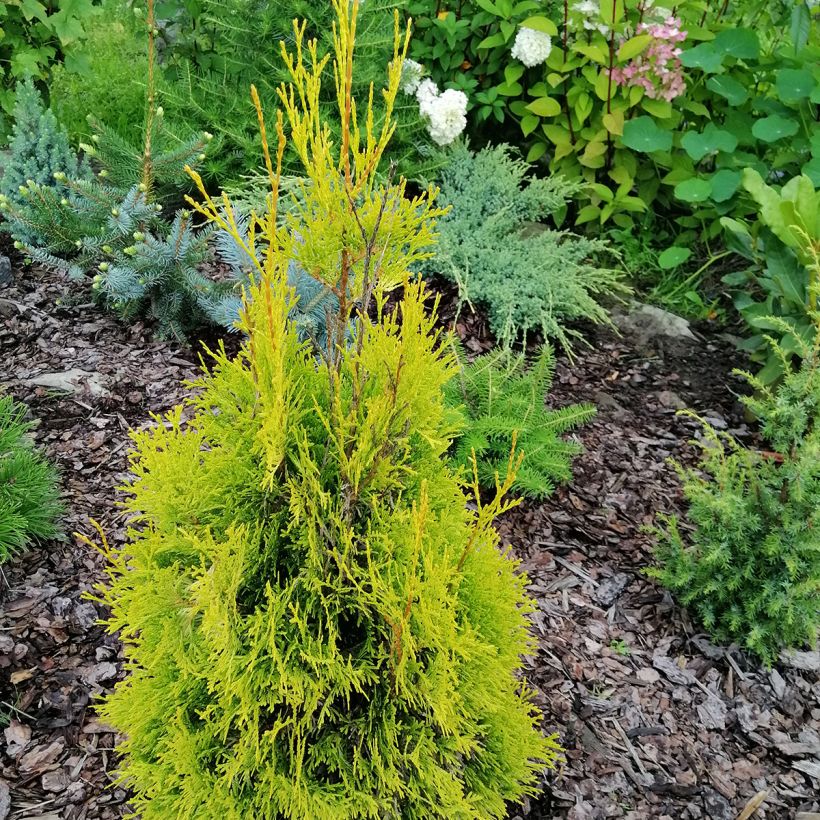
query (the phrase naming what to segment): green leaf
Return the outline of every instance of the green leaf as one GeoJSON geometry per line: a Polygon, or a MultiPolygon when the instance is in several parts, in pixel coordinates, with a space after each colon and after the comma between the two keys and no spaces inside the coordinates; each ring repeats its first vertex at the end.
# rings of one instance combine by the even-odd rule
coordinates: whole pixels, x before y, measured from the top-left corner
{"type": "Polygon", "coordinates": [[[811,13],[808,2],[801,2],[793,7],[790,24],[790,34],[794,48],[795,53],[801,51],[808,42],[812,24],[811,19],[811,13]]]}
{"type": "Polygon", "coordinates": [[[742,104],[747,100],[749,95],[747,89],[736,80],[728,75],[719,75],[710,78],[707,82],[707,87],[719,95],[727,99],[732,106],[738,106],[742,104]]]}
{"type": "Polygon", "coordinates": [[[738,59],[750,60],[758,58],[760,51],[760,44],[758,36],[754,30],[743,28],[728,28],[720,32],[713,42],[714,48],[718,53],[730,55],[738,59]]]}
{"type": "Polygon", "coordinates": [[[735,150],[738,143],[737,138],[729,132],[718,128],[713,123],[709,123],[702,133],[691,131],[686,132],[681,139],[681,145],[695,162],[700,161],[705,155],[721,151],[729,153],[735,150]]]}
{"type": "Polygon", "coordinates": [[[547,150],[547,144],[544,142],[538,142],[530,147],[526,158],[528,162],[532,163],[543,157],[547,150]]]}
{"type": "Polygon", "coordinates": [[[536,115],[532,114],[528,114],[521,119],[521,127],[524,136],[528,136],[537,128],[540,121],[536,115]]]}
{"type": "Polygon", "coordinates": [[[788,103],[798,103],[805,99],[809,99],[815,87],[816,82],[811,72],[805,69],[780,69],[776,74],[776,88],[781,101],[788,103]]]}
{"type": "Polygon", "coordinates": [[[783,138],[793,136],[799,131],[799,125],[798,121],[784,117],[778,114],[774,114],[758,120],[752,125],[752,134],[758,139],[768,143],[774,142],[783,138]]]}
{"type": "Polygon", "coordinates": [[[624,62],[633,59],[644,51],[652,40],[652,36],[648,34],[641,34],[630,39],[623,43],[618,50],[617,57],[619,62],[624,62]]]}
{"type": "Polygon", "coordinates": [[[690,49],[684,50],[680,56],[680,59],[683,65],[689,68],[699,68],[706,73],[716,73],[721,67],[724,53],[716,50],[713,42],[704,42],[690,49]]]}
{"type": "Polygon", "coordinates": [[[610,27],[617,24],[624,17],[624,0],[605,0],[600,5],[600,16],[603,23],[610,27]]]}
{"type": "Polygon", "coordinates": [[[527,105],[527,110],[541,117],[551,117],[556,116],[561,113],[561,107],[558,101],[550,97],[540,97],[527,105]]]}
{"type": "Polygon", "coordinates": [[[691,178],[676,185],[674,189],[674,193],[677,198],[683,201],[695,203],[705,201],[709,198],[712,190],[711,184],[707,179],[691,178]]]}
{"type": "Polygon", "coordinates": [[[716,202],[724,202],[731,198],[735,193],[739,187],[742,179],[742,172],[728,169],[723,169],[715,173],[711,178],[711,198],[716,202]]]}
{"type": "Polygon", "coordinates": [[[668,270],[676,267],[688,260],[692,253],[691,249],[678,246],[672,246],[663,251],[658,257],[658,264],[663,270],[668,270]]]}
{"type": "Polygon", "coordinates": [[[639,116],[627,121],[624,125],[622,140],[623,145],[639,152],[648,153],[661,150],[669,150],[672,146],[672,133],[659,128],[653,119],[648,116],[639,116]]]}
{"type": "Polygon", "coordinates": [[[809,177],[816,188],[820,188],[820,156],[815,156],[808,162],[803,165],[801,169],[801,173],[809,177]]]}
{"type": "Polygon", "coordinates": [[[547,17],[537,15],[526,19],[519,25],[553,36],[558,36],[558,29],[555,23],[547,17]]]}

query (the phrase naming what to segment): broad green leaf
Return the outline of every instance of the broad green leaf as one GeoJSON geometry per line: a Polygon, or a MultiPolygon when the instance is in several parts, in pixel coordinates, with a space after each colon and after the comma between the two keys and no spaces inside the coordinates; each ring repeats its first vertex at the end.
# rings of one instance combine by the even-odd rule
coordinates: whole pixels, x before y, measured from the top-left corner
{"type": "Polygon", "coordinates": [[[528,28],[553,36],[558,36],[558,29],[555,23],[547,17],[537,15],[525,19],[521,24],[522,27],[528,28]]]}
{"type": "Polygon", "coordinates": [[[748,60],[758,58],[760,51],[760,43],[756,32],[750,29],[742,28],[728,28],[718,33],[713,43],[715,50],[722,54],[727,54],[738,59],[748,60]]]}
{"type": "Polygon", "coordinates": [[[535,114],[528,114],[521,119],[521,127],[524,136],[528,136],[538,127],[540,120],[535,114]]]}
{"type": "Polygon", "coordinates": [[[811,72],[805,69],[782,69],[776,72],[776,88],[781,101],[788,103],[797,103],[809,98],[816,85],[815,80],[811,72]]]}
{"type": "Polygon", "coordinates": [[[652,99],[648,97],[644,97],[641,102],[643,108],[656,119],[666,119],[670,117],[672,113],[672,106],[670,102],[664,100],[652,99]]]}
{"type": "Polygon", "coordinates": [[[534,114],[543,117],[551,117],[556,116],[561,113],[561,107],[558,101],[550,97],[540,97],[527,105],[527,109],[534,114]]]}
{"type": "Polygon", "coordinates": [[[609,65],[609,58],[607,53],[600,47],[581,43],[573,46],[573,50],[578,53],[582,54],[592,60],[602,65],[609,65]]]}
{"type": "Polygon", "coordinates": [[[603,123],[608,132],[615,135],[620,136],[623,134],[624,122],[624,112],[621,110],[614,110],[610,113],[605,113],[602,118],[603,123]]]}
{"type": "Polygon", "coordinates": [[[713,42],[704,42],[690,49],[685,49],[679,57],[683,65],[689,68],[699,68],[706,73],[716,73],[720,69],[724,55],[724,52],[716,50],[713,42]]]}
{"type": "Polygon", "coordinates": [[[526,158],[529,163],[534,162],[543,157],[547,150],[547,146],[545,142],[536,142],[529,150],[526,158]]]}
{"type": "Polygon", "coordinates": [[[648,116],[640,116],[625,122],[623,132],[622,141],[623,145],[634,150],[646,153],[662,150],[669,150],[672,145],[672,133],[659,128],[653,119],[648,116]]]}
{"type": "Polygon", "coordinates": [[[719,95],[727,99],[732,106],[738,106],[742,104],[747,100],[749,95],[747,89],[736,80],[728,75],[718,75],[710,78],[707,82],[707,87],[719,95]]]}
{"type": "Polygon", "coordinates": [[[811,160],[803,165],[801,169],[801,173],[809,177],[814,185],[818,188],[820,188],[820,156],[814,156],[811,160]]]}
{"type": "Polygon", "coordinates": [[[809,3],[805,1],[796,4],[792,11],[790,26],[790,34],[795,53],[801,51],[807,43],[810,34],[812,23],[809,3]]]}
{"type": "Polygon", "coordinates": [[[604,0],[600,4],[600,16],[603,23],[610,27],[617,24],[624,17],[624,0],[604,0]]]}
{"type": "Polygon", "coordinates": [[[768,143],[774,142],[783,138],[793,136],[799,131],[799,124],[797,120],[786,118],[778,114],[774,114],[758,120],[752,125],[752,134],[758,139],[768,143]]]}
{"type": "Polygon", "coordinates": [[[711,194],[712,186],[708,180],[697,178],[692,178],[675,185],[674,192],[676,198],[688,202],[702,202],[707,200],[711,194]]]}
{"type": "Polygon", "coordinates": [[[658,257],[658,265],[665,270],[671,269],[676,267],[688,260],[692,253],[691,249],[678,246],[672,246],[663,251],[658,257]]]}
{"type": "Polygon", "coordinates": [[[709,123],[702,133],[691,131],[686,132],[681,139],[681,145],[695,162],[700,161],[704,156],[721,151],[729,153],[734,151],[737,146],[737,138],[729,132],[716,127],[713,123],[709,123]]]}
{"type": "Polygon", "coordinates": [[[728,169],[723,169],[715,173],[711,178],[711,199],[717,202],[723,202],[729,200],[735,193],[741,184],[742,176],[742,172],[728,169]]]}
{"type": "Polygon", "coordinates": [[[601,211],[599,207],[594,205],[587,205],[581,208],[575,221],[575,225],[580,225],[599,218],[601,211]]]}
{"type": "Polygon", "coordinates": [[[617,57],[619,62],[625,62],[633,59],[644,51],[652,40],[652,36],[648,34],[641,34],[630,39],[623,43],[618,50],[617,57]]]}

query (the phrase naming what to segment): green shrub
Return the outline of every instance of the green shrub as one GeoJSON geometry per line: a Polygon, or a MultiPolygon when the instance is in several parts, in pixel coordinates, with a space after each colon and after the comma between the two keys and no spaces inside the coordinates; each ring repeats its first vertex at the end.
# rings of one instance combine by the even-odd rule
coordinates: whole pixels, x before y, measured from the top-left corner
{"type": "MultiPolygon", "coordinates": [[[[104,702],[102,717],[124,732],[121,775],[135,792],[134,807],[145,820],[173,817],[222,818],[503,818],[506,803],[533,789],[540,769],[554,758],[554,742],[537,732],[538,716],[518,675],[521,653],[529,650],[525,580],[498,545],[491,521],[505,505],[501,498],[472,510],[445,458],[452,434],[442,393],[455,365],[433,332],[434,319],[425,313],[423,284],[410,282],[408,267],[430,244],[436,211],[425,196],[407,200],[404,183],[377,183],[375,169],[391,135],[389,129],[331,147],[329,134],[319,127],[318,69],[297,60],[293,80],[297,93],[282,100],[291,140],[305,158],[310,185],[299,237],[291,225],[277,226],[275,194],[248,248],[258,272],[241,319],[249,338],[234,360],[221,353],[187,404],[192,419],[184,425],[180,406],[152,429],[137,433],[129,507],[135,521],[125,550],[111,554],[110,584],[102,596],[111,609],[110,631],[122,630],[131,674],[104,702]],[[330,336],[337,344],[318,363],[288,317],[293,298],[286,276],[294,259],[338,295],[339,305],[330,336]],[[385,311],[387,290],[406,284],[397,311],[385,311]],[[338,344],[352,319],[357,324],[353,345],[338,344]]],[[[352,54],[348,1],[338,0],[338,76],[345,77],[352,54]]],[[[208,198],[199,211],[240,240],[232,208],[208,198]]],[[[395,55],[388,75],[387,114],[400,82],[401,57],[395,55]]],[[[343,79],[339,99],[343,135],[355,130],[347,116],[350,88],[343,79]]]]}
{"type": "MultiPolygon", "coordinates": [[[[767,664],[775,660],[781,647],[814,646],[820,621],[820,463],[820,349],[816,340],[811,348],[795,337],[804,361],[798,372],[784,366],[786,376],[774,391],[750,374],[744,374],[758,394],[743,400],[761,421],[763,434],[772,451],[761,452],[745,449],[731,437],[706,426],[700,470],[678,468],[689,504],[688,519],[695,529],[685,536],[675,517],[663,518],[656,555],[660,566],[650,571],[686,605],[692,607],[709,631],[722,640],[733,640],[758,654],[767,664]]],[[[773,347],[782,357],[786,353],[773,341],[773,347]]],[[[788,333],[788,325],[781,323],[780,331],[788,333]]]]}
{"type": "Polygon", "coordinates": [[[5,0],[0,6],[0,144],[3,144],[12,124],[10,120],[14,111],[16,88],[19,81],[27,77],[46,78],[50,67],[64,59],[76,65],[82,60],[75,55],[77,46],[85,35],[85,27],[99,10],[93,1],[56,3],[51,0],[5,0]]]}
{"type": "Polygon", "coordinates": [[[596,297],[624,291],[619,272],[595,264],[609,252],[607,243],[552,229],[539,222],[564,208],[566,199],[578,191],[577,186],[557,176],[539,180],[527,176],[528,164],[514,158],[506,145],[488,148],[474,154],[463,146],[455,146],[441,179],[440,202],[453,208],[439,224],[440,236],[434,257],[421,265],[422,274],[440,274],[458,284],[462,300],[483,303],[489,311],[491,329],[506,346],[530,331],[538,330],[566,347],[577,332],[566,325],[581,318],[606,323],[608,316],[596,297]]]}
{"type": "MultiPolygon", "coordinates": [[[[215,132],[222,148],[209,157],[205,169],[206,177],[225,185],[236,182],[241,174],[258,170],[258,143],[253,106],[248,94],[250,83],[255,83],[265,108],[276,106],[277,88],[289,78],[280,53],[280,42],[292,46],[294,40],[293,21],[298,18],[306,25],[305,39],[317,38],[319,58],[333,53],[333,6],[325,0],[289,0],[275,3],[240,0],[205,0],[196,4],[158,4],[158,14],[167,13],[167,46],[165,50],[166,106],[172,119],[215,132]]],[[[371,83],[377,89],[384,85],[384,68],[391,56],[395,24],[394,11],[402,11],[407,0],[367,0],[361,4],[357,35],[359,57],[353,78],[355,98],[366,101],[371,83]]],[[[401,94],[394,111],[398,126],[390,154],[400,173],[414,177],[432,173],[443,161],[426,133],[414,98],[401,94]]],[[[334,90],[328,85],[322,101],[322,118],[339,138],[340,127],[334,90]]],[[[292,171],[301,168],[299,158],[289,149],[285,157],[285,168],[292,171]]]]}
{"type": "Polygon", "coordinates": [[[734,303],[752,331],[752,336],[742,345],[762,367],[756,378],[769,385],[782,377],[784,364],[799,356],[801,347],[794,342],[798,336],[810,348],[817,333],[817,300],[820,289],[820,192],[810,178],[804,175],[789,180],[779,189],[766,185],[758,172],[750,168],[743,173],[743,186],[759,209],[756,221],[748,223],[725,217],[722,222],[730,234],[728,238],[731,249],[752,263],[747,269],[724,277],[723,281],[735,290],[734,303]],[[779,331],[779,347],[773,350],[767,339],[767,334],[779,331]],[[789,332],[781,332],[785,322],[789,332]]]}
{"type": "Polygon", "coordinates": [[[73,141],[86,141],[93,132],[87,120],[89,114],[129,141],[138,140],[144,123],[147,63],[144,31],[135,17],[121,0],[106,0],[101,14],[91,20],[86,27],[86,36],[78,50],[83,57],[81,64],[59,64],[53,68],[49,84],[51,105],[60,123],[64,125],[73,141]]]}
{"type": "Polygon", "coordinates": [[[22,550],[32,541],[56,537],[59,532],[55,523],[62,512],[56,472],[47,460],[34,448],[28,435],[31,425],[25,421],[25,407],[16,403],[8,396],[1,396],[0,401],[0,563],[22,550]]]}
{"type": "MultiPolygon", "coordinates": [[[[40,93],[29,78],[18,84],[14,109],[14,124],[10,149],[11,155],[0,176],[0,198],[19,207],[25,200],[30,182],[52,186],[61,191],[66,190],[54,180],[54,173],[65,173],[73,178],[83,179],[90,174],[87,164],[81,163],[70,147],[65,130],[60,126],[51,110],[44,107],[40,93]]],[[[17,241],[30,242],[36,238],[29,229],[20,223],[11,233],[17,241]]]]}
{"type": "Polygon", "coordinates": [[[469,474],[473,472],[473,457],[479,485],[492,489],[506,473],[511,453],[515,448],[524,455],[511,488],[525,496],[541,499],[553,493],[555,483],[571,480],[571,459],[582,450],[579,444],[561,438],[562,434],[586,422],[596,414],[592,404],[580,404],[549,411],[544,402],[552,384],[555,365],[551,349],[545,345],[528,369],[525,357],[505,350],[494,351],[462,365],[458,376],[447,386],[447,401],[453,406],[461,408],[465,418],[464,426],[455,446],[452,460],[469,474]]]}

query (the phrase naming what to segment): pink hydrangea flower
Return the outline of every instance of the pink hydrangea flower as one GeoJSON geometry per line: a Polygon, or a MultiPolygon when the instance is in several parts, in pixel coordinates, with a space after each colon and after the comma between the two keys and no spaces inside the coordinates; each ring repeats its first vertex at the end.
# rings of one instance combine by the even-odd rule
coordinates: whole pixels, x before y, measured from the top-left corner
{"type": "Polygon", "coordinates": [[[647,96],[652,99],[662,99],[670,101],[683,94],[686,88],[680,59],[681,49],[678,44],[686,40],[687,32],[680,29],[681,21],[677,18],[670,16],[664,22],[651,24],[643,23],[639,24],[635,34],[649,34],[652,39],[646,50],[623,68],[612,68],[612,79],[619,85],[643,88],[647,96]]]}

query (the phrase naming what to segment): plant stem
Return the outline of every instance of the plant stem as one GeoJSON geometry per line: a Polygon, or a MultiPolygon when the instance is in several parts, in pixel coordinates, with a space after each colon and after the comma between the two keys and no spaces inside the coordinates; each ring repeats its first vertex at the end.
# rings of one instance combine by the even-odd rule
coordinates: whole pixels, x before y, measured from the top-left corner
{"type": "Polygon", "coordinates": [[[152,135],[156,113],[155,88],[155,23],[154,0],[147,0],[147,21],[148,37],[147,60],[147,87],[146,91],[147,103],[144,147],[143,151],[141,180],[145,190],[145,199],[149,200],[153,181],[152,154],[152,135]]]}

